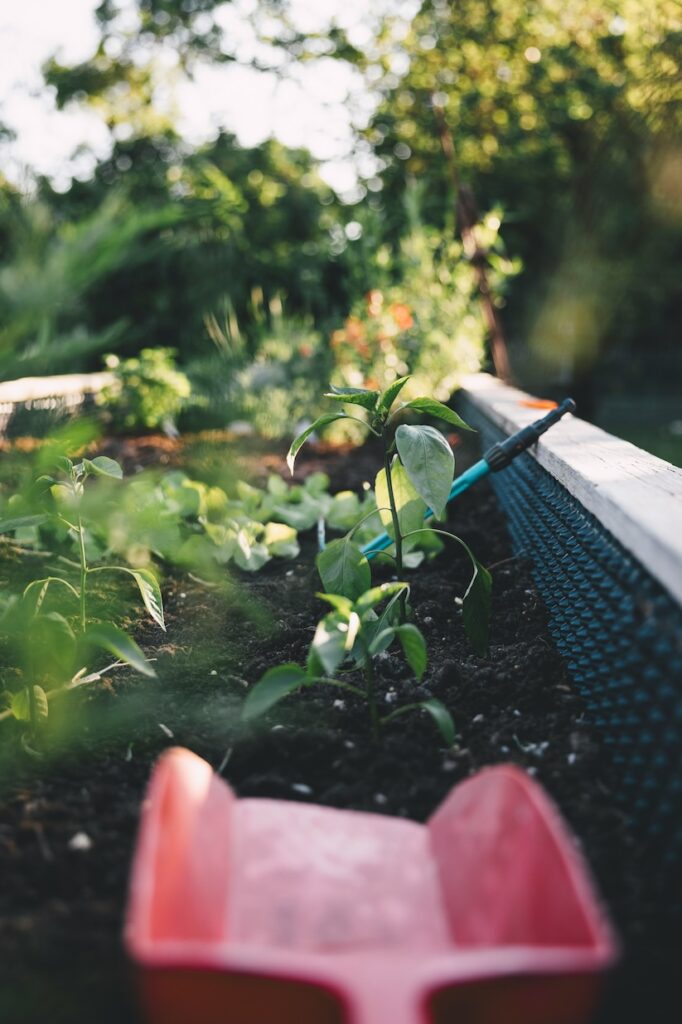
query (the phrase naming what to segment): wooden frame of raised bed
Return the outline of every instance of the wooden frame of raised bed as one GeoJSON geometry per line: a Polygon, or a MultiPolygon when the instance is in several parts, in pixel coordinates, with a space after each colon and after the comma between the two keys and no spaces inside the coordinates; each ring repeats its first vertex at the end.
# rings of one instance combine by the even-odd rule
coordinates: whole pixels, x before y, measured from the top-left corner
{"type": "MultiPolygon", "coordinates": [[[[586,703],[591,722],[599,727],[622,780],[619,799],[649,857],[650,872],[643,882],[661,915],[679,921],[682,899],[678,883],[682,850],[682,471],[630,444],[576,418],[567,417],[560,431],[548,432],[533,449],[491,479],[508,520],[515,551],[532,559],[534,576],[548,611],[550,631],[586,703]]],[[[539,415],[532,397],[481,373],[464,379],[456,400],[465,418],[481,432],[484,447],[532,422],[539,415]]]]}

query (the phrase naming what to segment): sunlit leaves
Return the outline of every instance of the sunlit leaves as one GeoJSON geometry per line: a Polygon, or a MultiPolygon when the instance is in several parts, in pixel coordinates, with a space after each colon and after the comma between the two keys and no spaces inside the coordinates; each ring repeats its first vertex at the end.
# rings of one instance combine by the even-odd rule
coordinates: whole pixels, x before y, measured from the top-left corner
{"type": "Polygon", "coordinates": [[[357,405],[369,411],[373,411],[377,403],[380,391],[349,387],[337,387],[330,385],[330,392],[325,393],[324,397],[344,403],[357,405]]]}
{"type": "Polygon", "coordinates": [[[408,402],[401,408],[414,410],[424,415],[429,415],[440,419],[458,428],[469,431],[473,430],[458,414],[442,403],[434,399],[426,397],[419,397],[408,402]]]}
{"type": "MultiPolygon", "coordinates": [[[[391,479],[394,502],[398,517],[400,531],[403,536],[421,528],[427,509],[427,505],[417,492],[405,468],[397,457],[391,465],[391,479]]],[[[383,468],[377,475],[375,483],[376,502],[384,529],[394,540],[395,534],[390,506],[390,497],[386,473],[383,468]]]]}

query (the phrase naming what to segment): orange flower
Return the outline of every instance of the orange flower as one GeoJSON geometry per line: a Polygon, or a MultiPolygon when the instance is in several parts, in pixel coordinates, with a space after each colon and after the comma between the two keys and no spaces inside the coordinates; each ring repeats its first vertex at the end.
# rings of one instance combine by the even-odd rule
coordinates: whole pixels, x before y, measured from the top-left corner
{"type": "Polygon", "coordinates": [[[345,325],[346,329],[346,334],[348,341],[352,344],[362,341],[365,335],[365,329],[363,324],[358,317],[353,316],[348,318],[345,325]]]}
{"type": "Polygon", "coordinates": [[[408,330],[413,326],[414,322],[409,305],[401,303],[392,303],[389,309],[395,323],[400,330],[408,330]]]}
{"type": "Polygon", "coordinates": [[[310,358],[313,353],[313,349],[311,345],[307,343],[304,343],[299,346],[299,353],[302,357],[306,358],[310,358]]]}

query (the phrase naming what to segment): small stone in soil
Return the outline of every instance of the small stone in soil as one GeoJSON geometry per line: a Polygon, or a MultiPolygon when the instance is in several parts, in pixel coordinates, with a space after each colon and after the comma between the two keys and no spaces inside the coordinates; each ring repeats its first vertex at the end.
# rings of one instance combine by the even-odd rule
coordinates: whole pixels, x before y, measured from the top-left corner
{"type": "Polygon", "coordinates": [[[338,710],[345,710],[346,704],[344,700],[337,699],[333,701],[333,707],[338,710]]]}
{"type": "Polygon", "coordinates": [[[185,592],[181,592],[179,595],[180,599],[185,599],[187,595],[186,594],[185,592]]]}
{"type": "Polygon", "coordinates": [[[442,764],[442,770],[448,772],[455,770],[456,766],[456,763],[448,759],[445,759],[442,764]]]}
{"type": "Polygon", "coordinates": [[[280,731],[285,729],[285,726],[281,724],[277,724],[271,728],[271,732],[280,731]]]}
{"type": "Polygon", "coordinates": [[[576,763],[577,759],[577,754],[574,752],[572,752],[567,755],[567,761],[569,765],[573,765],[576,763]]]}
{"type": "Polygon", "coordinates": [[[312,795],[313,791],[311,787],[305,784],[301,783],[292,784],[292,790],[302,795],[312,795]]]}
{"type": "Polygon", "coordinates": [[[88,852],[92,847],[92,841],[88,835],[84,832],[77,832],[68,842],[68,848],[73,851],[82,852],[88,852]]]}
{"type": "Polygon", "coordinates": [[[159,727],[165,735],[169,738],[174,738],[174,734],[171,729],[167,727],[164,723],[158,723],[159,727]]]}
{"type": "Polygon", "coordinates": [[[484,715],[482,714],[477,714],[477,715],[473,717],[472,722],[474,724],[478,724],[484,721],[484,715]]]}
{"type": "Polygon", "coordinates": [[[374,802],[380,805],[385,805],[387,802],[387,798],[385,794],[381,793],[376,793],[374,796],[374,802]]]}
{"type": "Polygon", "coordinates": [[[355,745],[354,741],[349,740],[345,740],[344,742],[344,746],[348,749],[354,749],[355,745]]]}
{"type": "Polygon", "coordinates": [[[213,676],[217,676],[217,671],[215,670],[211,670],[210,675],[213,676]]]}

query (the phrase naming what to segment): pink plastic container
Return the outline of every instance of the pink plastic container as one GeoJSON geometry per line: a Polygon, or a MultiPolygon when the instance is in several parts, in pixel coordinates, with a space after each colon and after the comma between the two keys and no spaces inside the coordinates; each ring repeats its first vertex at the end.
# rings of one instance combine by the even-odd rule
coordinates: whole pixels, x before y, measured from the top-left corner
{"type": "Polygon", "coordinates": [[[596,900],[586,868],[556,810],[539,786],[513,765],[489,768],[457,786],[425,826],[389,817],[265,799],[238,799],[206,762],[184,749],[171,749],[157,763],[145,803],[133,867],[126,928],[126,947],[139,969],[147,1018],[155,1024],[539,1024],[579,1024],[590,1019],[602,974],[617,958],[616,942],[596,900]]]}

